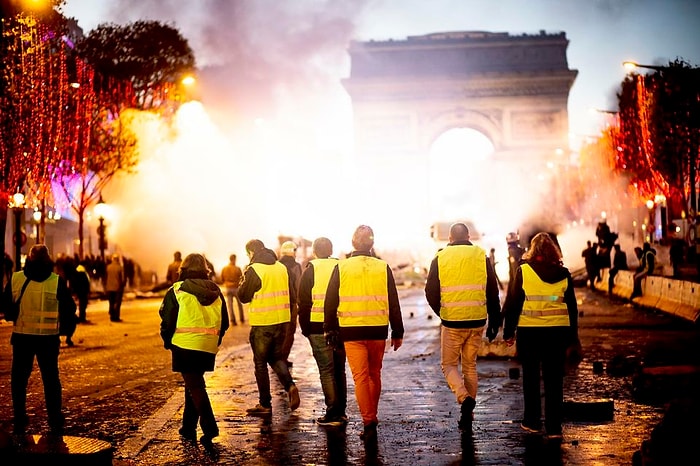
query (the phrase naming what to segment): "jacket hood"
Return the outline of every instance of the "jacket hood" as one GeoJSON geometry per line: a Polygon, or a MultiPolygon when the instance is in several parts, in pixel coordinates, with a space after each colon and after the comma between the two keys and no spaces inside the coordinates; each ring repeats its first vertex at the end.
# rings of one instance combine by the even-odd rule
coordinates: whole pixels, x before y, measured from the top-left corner
{"type": "Polygon", "coordinates": [[[27,260],[23,270],[26,277],[33,281],[42,282],[51,276],[54,268],[54,263],[50,261],[33,261],[27,260]]]}
{"type": "Polygon", "coordinates": [[[268,265],[271,265],[277,262],[277,257],[273,250],[267,248],[263,248],[256,252],[253,256],[251,260],[252,263],[260,263],[268,265]]]}
{"type": "Polygon", "coordinates": [[[556,283],[568,278],[570,275],[569,270],[563,266],[535,260],[530,260],[525,262],[530,265],[540,278],[542,280],[547,283],[556,283]]]}
{"type": "Polygon", "coordinates": [[[206,306],[212,304],[220,295],[220,289],[218,285],[211,280],[198,278],[184,280],[180,288],[182,290],[195,296],[202,305],[206,306]]]}

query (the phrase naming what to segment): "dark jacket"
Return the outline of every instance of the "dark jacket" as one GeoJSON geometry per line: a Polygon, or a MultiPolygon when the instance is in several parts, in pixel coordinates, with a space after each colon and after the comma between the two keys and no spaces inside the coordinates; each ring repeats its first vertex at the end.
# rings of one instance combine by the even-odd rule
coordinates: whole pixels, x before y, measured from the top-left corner
{"type": "Polygon", "coordinates": [[[298,292],[298,288],[300,281],[302,272],[301,265],[291,256],[282,256],[279,260],[287,269],[290,280],[290,297],[292,305],[298,304],[298,300],[297,296],[298,292]]]}
{"type": "MultiPolygon", "coordinates": [[[[59,333],[62,335],[71,335],[75,330],[77,320],[76,315],[76,305],[68,286],[66,280],[59,276],[57,286],[57,292],[59,327],[59,333]]],[[[23,271],[26,277],[33,281],[39,282],[43,282],[49,278],[53,272],[55,264],[51,261],[44,262],[27,260],[24,267],[23,271]]],[[[13,299],[12,294],[12,284],[10,280],[7,284],[3,293],[2,302],[2,309],[8,309],[12,304],[13,299]]],[[[14,331],[11,338],[11,344],[21,339],[46,338],[55,338],[55,335],[31,335],[15,334],[14,331]]]]}
{"type": "MultiPolygon", "coordinates": [[[[340,278],[338,266],[336,265],[331,275],[328,286],[324,303],[324,332],[339,331],[342,341],[373,340],[385,340],[388,335],[388,326],[356,327],[340,327],[337,316],[337,310],[340,302],[339,298],[340,278]]],[[[389,312],[389,323],[391,327],[391,339],[403,339],[404,331],[398,293],[391,268],[387,265],[387,288],[389,312]]],[[[347,257],[362,256],[375,256],[370,252],[354,251],[347,257]]]]}
{"type": "MultiPolygon", "coordinates": [[[[568,269],[562,265],[545,263],[540,261],[529,260],[523,262],[529,264],[542,281],[549,283],[555,283],[565,279],[567,280],[567,286],[564,296],[564,302],[566,303],[569,317],[570,326],[565,330],[570,333],[573,342],[578,339],[578,311],[573,282],[571,275],[568,269]]],[[[523,289],[523,278],[521,265],[516,272],[514,284],[510,287],[503,306],[504,325],[503,340],[512,339],[514,336],[525,299],[525,293],[523,289]]]]}
{"type": "Polygon", "coordinates": [[[315,271],[313,263],[309,262],[304,270],[301,277],[298,291],[299,325],[303,335],[307,337],[312,334],[324,334],[323,322],[311,322],[311,311],[313,303],[312,290],[315,283],[315,271]]]}
{"type": "MultiPolygon", "coordinates": [[[[250,265],[245,268],[243,281],[238,289],[238,297],[241,303],[250,303],[254,295],[262,286],[262,281],[253,268],[250,265]]],[[[275,252],[267,248],[263,248],[252,256],[250,263],[258,263],[271,265],[278,261],[275,252]]],[[[292,290],[295,287],[291,276],[288,272],[289,278],[290,300],[290,310],[293,303],[292,290]]]]}
{"type": "MultiPolygon", "coordinates": [[[[166,349],[172,350],[172,365],[173,371],[186,373],[191,372],[210,371],[214,370],[215,354],[201,351],[180,348],[172,345],[172,338],[176,329],[179,310],[179,305],[172,286],[166,293],[158,313],[161,318],[160,334],[166,349]]],[[[189,276],[187,272],[182,272],[179,281],[183,281],[180,290],[194,295],[202,305],[211,305],[217,298],[221,298],[221,322],[218,345],[221,344],[224,334],[229,327],[229,322],[226,302],[218,285],[207,278],[206,273],[189,276]]]]}
{"type": "MultiPolygon", "coordinates": [[[[499,329],[501,323],[499,290],[498,283],[493,267],[487,256],[483,256],[486,263],[487,278],[486,289],[486,301],[489,328],[499,329]]],[[[425,286],[425,291],[426,299],[432,310],[440,317],[441,302],[440,283],[438,265],[438,259],[436,256],[431,263],[425,286]]],[[[471,321],[442,321],[444,326],[454,328],[474,328],[481,327],[487,324],[487,319],[471,321]]],[[[445,247],[455,245],[472,245],[471,241],[457,241],[450,243],[445,247]]]]}

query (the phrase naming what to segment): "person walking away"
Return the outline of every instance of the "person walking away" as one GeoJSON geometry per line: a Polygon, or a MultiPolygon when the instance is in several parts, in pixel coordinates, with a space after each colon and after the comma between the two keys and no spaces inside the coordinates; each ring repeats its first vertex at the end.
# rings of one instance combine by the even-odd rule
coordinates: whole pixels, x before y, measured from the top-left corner
{"type": "Polygon", "coordinates": [[[373,230],[368,225],[359,225],[352,236],[353,251],[333,269],[324,301],[324,332],[328,343],[332,344],[339,338],[344,343],[348,363],[354,379],[356,400],[363,420],[363,430],[360,436],[364,441],[376,441],[378,420],[378,407],[381,391],[381,372],[389,325],[391,325],[391,345],[396,352],[402,345],[404,332],[398,293],[390,266],[384,261],[376,257],[373,252],[374,240],[373,230]]]}
{"type": "Polygon", "coordinates": [[[648,242],[645,242],[641,251],[640,264],[636,270],[633,280],[633,291],[630,297],[630,299],[637,297],[642,296],[642,282],[646,277],[654,274],[655,266],[655,251],[648,242]]]}
{"type": "Polygon", "coordinates": [[[290,289],[292,285],[286,267],[278,261],[274,252],[266,247],[261,240],[253,239],[246,244],[246,251],[251,261],[244,271],[244,277],[238,291],[238,296],[242,303],[249,303],[249,322],[251,326],[249,340],[252,348],[256,382],[259,395],[259,404],[247,410],[247,414],[255,416],[270,416],[272,409],[268,365],[272,368],[287,393],[290,410],[295,411],[300,405],[299,391],[291,375],[287,364],[283,357],[283,347],[290,318],[290,289]]]}
{"type": "Polygon", "coordinates": [[[589,240],[587,242],[587,246],[582,252],[580,256],[584,258],[584,262],[587,274],[587,278],[590,283],[590,288],[595,291],[595,282],[598,275],[598,271],[596,266],[597,256],[597,243],[593,243],[589,240]]]}
{"type": "Polygon", "coordinates": [[[508,247],[509,263],[509,285],[514,282],[515,273],[520,263],[524,251],[519,242],[519,235],[514,232],[510,232],[506,237],[508,247]]]}
{"type": "Polygon", "coordinates": [[[290,369],[293,364],[289,359],[289,355],[294,342],[294,337],[296,332],[298,316],[298,306],[297,297],[298,287],[302,271],[301,266],[295,259],[297,247],[293,241],[286,241],[281,245],[280,252],[280,257],[279,261],[286,266],[290,279],[290,322],[287,331],[282,354],[290,369]]]}
{"type": "Polygon", "coordinates": [[[541,428],[541,380],[544,386],[544,396],[545,432],[548,439],[562,440],[563,404],[563,383],[567,350],[570,346],[580,348],[578,333],[578,311],[573,281],[569,270],[563,266],[561,251],[548,234],[541,232],[532,237],[530,247],[523,257],[523,263],[517,271],[514,286],[509,288],[502,311],[504,318],[503,338],[508,346],[516,345],[516,350],[522,369],[522,382],[524,402],[524,412],[521,428],[529,433],[539,433],[541,428]]]}
{"type": "Polygon", "coordinates": [[[80,262],[77,266],[69,281],[70,287],[72,291],[78,299],[78,323],[87,323],[86,311],[88,305],[90,290],[90,278],[84,263],[80,262]]]}
{"type": "Polygon", "coordinates": [[[342,341],[337,341],[332,345],[326,344],[323,330],[325,294],[332,271],[338,263],[337,259],[331,257],[333,250],[332,242],[328,238],[320,237],[313,241],[312,248],[314,256],[302,273],[298,293],[299,315],[299,325],[304,336],[308,338],[314,358],[318,367],[321,386],[324,396],[326,408],[325,414],[316,420],[319,425],[342,426],[347,422],[346,412],[347,398],[347,384],[345,368],[346,358],[345,350],[342,341]]]}
{"type": "Polygon", "coordinates": [[[231,325],[237,325],[233,304],[234,298],[238,307],[240,321],[242,325],[245,321],[244,312],[242,304],[237,295],[239,286],[243,276],[242,269],[236,265],[237,258],[236,254],[231,254],[229,258],[229,263],[223,267],[221,274],[221,279],[225,291],[227,303],[227,307],[229,314],[229,320],[231,325]]]}
{"type": "Polygon", "coordinates": [[[120,262],[120,258],[119,254],[113,254],[110,263],[107,265],[105,275],[105,284],[104,288],[108,298],[109,304],[109,314],[111,322],[121,322],[120,312],[125,284],[125,280],[123,268],[120,262]]]}
{"type": "Polygon", "coordinates": [[[501,323],[499,290],[493,266],[483,249],[470,242],[469,229],[464,223],[455,223],[450,228],[447,246],[438,251],[430,266],[425,287],[426,299],[437,316],[441,318],[441,368],[447,383],[460,405],[461,414],[458,424],[460,429],[471,430],[478,386],[477,357],[482,341],[485,327],[487,337],[491,342],[496,336],[501,323]]]}
{"type": "Polygon", "coordinates": [[[209,279],[209,272],[204,256],[195,253],[187,255],[181,264],[179,278],[166,293],[159,310],[161,320],[160,333],[165,349],[171,351],[173,372],[181,372],[185,387],[185,399],[182,423],[179,433],[185,440],[196,441],[197,424],[199,424],[203,434],[199,440],[205,448],[213,448],[212,439],[220,434],[206,388],[204,373],[215,369],[215,358],[229,324],[225,300],[218,285],[209,279]]]}
{"type": "Polygon", "coordinates": [[[609,293],[612,297],[614,285],[614,280],[616,276],[620,270],[628,270],[627,257],[625,251],[622,251],[620,244],[615,244],[613,247],[615,252],[613,260],[613,265],[609,272],[609,279],[608,283],[609,293]]]}
{"type": "Polygon", "coordinates": [[[172,286],[179,278],[180,266],[182,262],[182,257],[180,251],[175,251],[173,254],[173,261],[168,265],[166,273],[166,282],[168,286],[172,286]]]}
{"type": "Polygon", "coordinates": [[[10,341],[12,346],[11,387],[14,417],[14,435],[24,435],[29,423],[26,409],[27,387],[36,357],[43,385],[50,435],[63,435],[65,419],[62,412],[62,388],[60,380],[58,362],[60,343],[59,332],[70,332],[70,327],[75,325],[76,306],[66,281],[53,272],[55,266],[45,244],[36,244],[29,249],[23,271],[15,272],[5,288],[3,295],[3,307],[6,311],[5,318],[14,322],[13,330],[10,341]],[[6,310],[14,309],[18,311],[16,315],[8,315],[6,310]],[[13,304],[18,302],[18,307],[14,308],[13,304]]]}

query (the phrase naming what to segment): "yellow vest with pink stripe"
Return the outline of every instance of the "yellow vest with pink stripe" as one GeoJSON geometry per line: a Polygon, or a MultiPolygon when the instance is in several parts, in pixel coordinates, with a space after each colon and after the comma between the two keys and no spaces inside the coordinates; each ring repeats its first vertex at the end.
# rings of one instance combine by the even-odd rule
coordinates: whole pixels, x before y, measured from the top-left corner
{"type": "MultiPolygon", "coordinates": [[[[58,274],[52,273],[44,282],[30,281],[27,286],[20,302],[20,310],[19,315],[14,325],[13,332],[21,334],[40,335],[59,335],[59,318],[57,294],[58,282],[58,274]]],[[[19,297],[26,278],[23,271],[13,273],[12,280],[12,297],[15,302],[19,297]]]]}
{"type": "Polygon", "coordinates": [[[563,301],[568,282],[566,278],[555,283],[549,283],[542,281],[529,264],[523,264],[521,268],[523,279],[523,289],[525,293],[525,299],[518,323],[518,327],[535,327],[570,326],[567,304],[563,301]]]}
{"type": "Polygon", "coordinates": [[[449,245],[437,253],[438,272],[440,283],[441,305],[440,314],[441,320],[454,321],[474,321],[487,319],[486,294],[487,273],[486,266],[486,256],[483,249],[475,245],[449,245]]]}
{"type": "Polygon", "coordinates": [[[249,321],[251,326],[265,326],[274,325],[291,321],[289,287],[289,281],[287,269],[285,265],[279,262],[272,264],[254,263],[250,265],[259,277],[262,283],[261,288],[254,295],[249,305],[249,321]]]}
{"type": "Polygon", "coordinates": [[[328,258],[318,259],[319,258],[309,261],[313,266],[314,280],[314,284],[311,291],[312,297],[312,305],[310,313],[310,322],[324,323],[324,304],[326,292],[331,275],[335,267],[338,263],[338,260],[334,258],[328,258]]]}
{"type": "Polygon", "coordinates": [[[218,350],[218,343],[221,324],[221,311],[222,303],[220,297],[210,305],[202,305],[195,295],[180,290],[183,282],[179,281],[173,284],[173,288],[179,307],[176,329],[172,339],[172,344],[180,348],[201,351],[216,354],[218,350]]]}
{"type": "Polygon", "coordinates": [[[339,304],[337,314],[340,327],[352,327],[385,326],[389,325],[389,314],[387,270],[387,264],[383,261],[373,257],[359,255],[338,262],[340,284],[339,289],[339,304]]]}

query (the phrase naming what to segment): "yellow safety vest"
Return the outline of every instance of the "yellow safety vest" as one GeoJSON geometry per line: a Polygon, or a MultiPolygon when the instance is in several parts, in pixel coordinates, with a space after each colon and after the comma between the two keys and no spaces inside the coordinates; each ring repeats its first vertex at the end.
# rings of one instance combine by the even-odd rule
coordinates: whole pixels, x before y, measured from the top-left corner
{"type": "Polygon", "coordinates": [[[314,284],[311,291],[312,297],[312,305],[310,315],[310,322],[324,322],[324,302],[329,281],[334,268],[338,264],[338,260],[334,258],[324,258],[322,259],[314,259],[310,261],[314,268],[314,284]]]}
{"type": "Polygon", "coordinates": [[[355,256],[338,262],[340,283],[339,292],[339,304],[337,313],[340,327],[385,326],[389,324],[389,313],[387,271],[387,264],[382,260],[368,256],[355,256]]]}
{"type": "Polygon", "coordinates": [[[172,344],[184,349],[202,351],[215,354],[218,352],[218,343],[221,325],[221,311],[222,303],[220,297],[210,305],[205,306],[200,303],[194,295],[180,290],[183,282],[179,281],[173,284],[173,290],[178,303],[179,309],[175,332],[172,338],[172,344]]]}
{"type": "Polygon", "coordinates": [[[250,265],[258,275],[262,283],[261,288],[254,295],[249,306],[249,320],[251,326],[265,326],[274,325],[291,321],[289,289],[289,280],[286,266],[278,261],[273,264],[254,263],[250,265]]]}
{"type": "Polygon", "coordinates": [[[549,283],[542,281],[529,264],[523,264],[521,267],[523,279],[523,289],[525,293],[525,300],[518,324],[521,327],[539,327],[570,326],[567,304],[563,301],[568,282],[567,278],[555,283],[549,283]]]}
{"type": "Polygon", "coordinates": [[[441,319],[449,321],[473,321],[487,319],[486,294],[487,272],[485,254],[484,250],[475,245],[450,245],[437,253],[438,272],[440,281],[441,305],[440,315],[441,319]]]}
{"type": "MultiPolygon", "coordinates": [[[[13,329],[15,333],[35,335],[59,335],[59,318],[57,294],[58,274],[52,273],[44,282],[30,281],[20,303],[20,312],[13,329]]],[[[26,279],[23,271],[13,273],[12,280],[12,295],[14,302],[18,299],[26,279]]]]}

